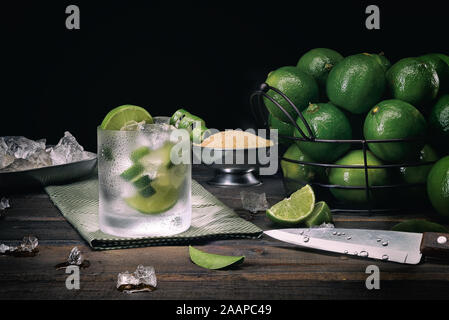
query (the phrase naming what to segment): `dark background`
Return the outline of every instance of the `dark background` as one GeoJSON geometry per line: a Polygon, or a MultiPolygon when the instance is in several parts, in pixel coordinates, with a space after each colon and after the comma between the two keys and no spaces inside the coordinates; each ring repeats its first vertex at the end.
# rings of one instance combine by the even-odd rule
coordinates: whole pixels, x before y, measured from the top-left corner
{"type": "Polygon", "coordinates": [[[249,107],[249,94],[263,81],[269,71],[284,65],[295,65],[302,54],[314,47],[330,47],[345,55],[363,52],[383,52],[393,62],[403,57],[433,52],[449,52],[449,44],[447,40],[448,15],[443,1],[427,1],[414,4],[408,1],[274,1],[270,2],[253,1],[165,2],[147,1],[17,1],[12,4],[2,3],[0,11],[2,96],[0,135],[24,135],[32,139],[47,138],[48,143],[56,143],[65,130],[69,130],[89,150],[96,150],[96,128],[109,110],[121,104],[136,104],[147,108],[152,115],[170,115],[181,106],[206,120],[208,127],[222,129],[252,126],[252,119],[249,107]],[[378,4],[381,10],[381,30],[368,31],[365,27],[365,8],[370,4],[378,4]],[[65,26],[65,7],[70,4],[78,5],[81,12],[81,30],[67,30],[65,26]]]}

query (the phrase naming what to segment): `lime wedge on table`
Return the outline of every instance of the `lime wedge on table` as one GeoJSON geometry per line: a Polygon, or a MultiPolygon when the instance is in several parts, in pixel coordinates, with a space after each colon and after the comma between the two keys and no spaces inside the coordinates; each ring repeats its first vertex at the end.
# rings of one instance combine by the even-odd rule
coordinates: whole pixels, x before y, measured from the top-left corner
{"type": "Polygon", "coordinates": [[[291,195],[290,198],[287,198],[279,202],[266,211],[267,216],[274,222],[281,224],[288,225],[294,225],[304,221],[312,214],[314,208],[315,202],[315,196],[313,190],[310,186],[311,185],[307,185],[302,188],[291,195]]]}
{"type": "Polygon", "coordinates": [[[330,223],[333,221],[332,216],[330,209],[327,204],[323,201],[321,201],[316,203],[312,212],[308,218],[304,221],[305,225],[309,227],[314,226],[318,226],[324,223],[330,223]]]}
{"type": "Polygon", "coordinates": [[[245,257],[243,256],[229,256],[213,254],[201,251],[189,245],[189,252],[191,260],[197,265],[204,268],[211,269],[221,269],[229,266],[236,265],[242,263],[245,257]]]}
{"type": "Polygon", "coordinates": [[[170,187],[155,187],[150,191],[155,192],[148,196],[138,193],[131,197],[125,199],[125,202],[131,207],[142,213],[147,214],[154,214],[158,213],[163,212],[169,209],[177,202],[178,198],[178,190],[174,188],[170,187]]]}
{"type": "Polygon", "coordinates": [[[132,105],[122,105],[111,110],[106,116],[100,125],[101,129],[108,130],[119,130],[127,125],[132,122],[140,122],[144,121],[149,124],[153,123],[153,120],[151,116],[148,111],[141,107],[132,105]]]}

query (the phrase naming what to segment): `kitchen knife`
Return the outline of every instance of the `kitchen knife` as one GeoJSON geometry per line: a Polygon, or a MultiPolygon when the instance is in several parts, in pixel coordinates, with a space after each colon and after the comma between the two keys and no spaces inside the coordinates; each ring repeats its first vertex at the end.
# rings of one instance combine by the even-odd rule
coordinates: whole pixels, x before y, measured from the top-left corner
{"type": "Polygon", "coordinates": [[[327,251],[356,256],[408,264],[416,264],[420,262],[422,255],[440,258],[449,258],[449,234],[441,233],[416,233],[376,230],[351,229],[329,228],[291,228],[289,229],[283,229],[264,231],[265,234],[276,239],[303,247],[327,251]]]}

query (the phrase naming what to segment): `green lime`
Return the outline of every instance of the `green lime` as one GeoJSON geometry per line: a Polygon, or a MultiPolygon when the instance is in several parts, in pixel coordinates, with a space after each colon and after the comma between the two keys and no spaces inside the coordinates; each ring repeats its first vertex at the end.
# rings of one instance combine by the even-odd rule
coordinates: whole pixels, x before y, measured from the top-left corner
{"type": "Polygon", "coordinates": [[[214,270],[236,265],[240,264],[244,261],[245,257],[243,256],[229,256],[213,254],[202,251],[195,248],[189,245],[189,251],[190,259],[197,265],[204,268],[214,270]]]}
{"type": "MultiPolygon", "coordinates": [[[[318,86],[315,80],[309,75],[301,71],[296,67],[290,66],[286,66],[270,72],[266,80],[266,83],[276,88],[286,95],[301,112],[311,102],[315,102],[318,98],[318,86]]],[[[283,107],[292,117],[292,118],[296,120],[297,114],[293,108],[278,94],[271,90],[267,94],[283,107]]],[[[272,115],[285,122],[290,122],[289,118],[274,104],[266,98],[263,99],[267,108],[272,115]]]]}
{"type": "Polygon", "coordinates": [[[407,232],[419,233],[430,232],[434,232],[447,233],[449,232],[447,228],[437,223],[431,222],[424,220],[413,219],[409,220],[406,220],[397,224],[390,229],[394,231],[407,232]]]}
{"type": "Polygon", "coordinates": [[[449,65],[449,56],[444,54],[439,53],[435,54],[447,64],[449,65]]]}
{"type": "Polygon", "coordinates": [[[137,163],[138,164],[134,164],[130,167],[121,173],[120,176],[124,179],[128,181],[129,181],[135,178],[141,174],[144,170],[144,168],[141,164],[137,163]]]}
{"type": "MultiPolygon", "coordinates": [[[[268,119],[268,123],[270,128],[273,129],[277,129],[278,131],[278,136],[282,135],[286,136],[293,137],[294,127],[291,123],[284,122],[269,114],[268,119]]],[[[293,139],[283,138],[284,137],[279,137],[279,143],[287,146],[292,144],[294,141],[293,139]]]]}
{"type": "Polygon", "coordinates": [[[137,178],[133,181],[133,185],[138,189],[142,189],[148,186],[152,181],[152,180],[148,175],[144,175],[137,178]]]}
{"type": "Polygon", "coordinates": [[[443,217],[447,219],[449,218],[449,156],[446,156],[438,161],[432,168],[428,176],[427,181],[427,190],[429,198],[433,206],[438,213],[443,217]]]}
{"type": "Polygon", "coordinates": [[[177,165],[172,165],[168,167],[162,167],[158,170],[156,179],[155,184],[163,186],[171,186],[174,188],[179,188],[184,181],[186,177],[187,165],[183,164],[179,164],[177,165]]]}
{"type": "Polygon", "coordinates": [[[309,217],[312,213],[314,208],[315,202],[315,196],[313,190],[310,186],[311,185],[307,185],[302,188],[294,193],[289,197],[279,202],[266,211],[267,216],[274,222],[285,225],[294,225],[299,223],[303,221],[309,217]]]}
{"type": "Polygon", "coordinates": [[[427,128],[426,120],[420,112],[413,106],[406,102],[398,100],[386,100],[379,103],[370,111],[366,117],[364,125],[364,135],[367,140],[402,139],[415,138],[424,140],[419,142],[400,142],[378,143],[369,143],[368,145],[371,151],[380,159],[391,162],[396,162],[411,159],[416,159],[423,146],[427,128]]]}
{"type": "Polygon", "coordinates": [[[376,54],[371,54],[371,55],[383,68],[386,73],[391,66],[391,62],[384,56],[383,51],[382,53],[376,54]]]}
{"type": "Polygon", "coordinates": [[[436,71],[428,64],[417,58],[405,58],[394,64],[388,71],[386,75],[389,88],[393,97],[410,103],[415,106],[420,108],[431,101],[436,98],[439,88],[439,80],[436,71]]]}
{"type": "Polygon", "coordinates": [[[302,56],[297,63],[297,67],[302,71],[308,74],[313,77],[321,88],[325,88],[326,83],[330,70],[339,62],[343,60],[343,56],[339,53],[334,50],[326,48],[316,48],[309,51],[302,56]]]}
{"type": "Polygon", "coordinates": [[[155,194],[156,192],[156,191],[151,185],[147,185],[147,186],[143,188],[138,191],[141,196],[145,198],[147,198],[155,194]]]}
{"type": "Polygon", "coordinates": [[[143,108],[138,106],[130,105],[122,105],[111,110],[106,116],[99,127],[104,130],[119,130],[123,127],[127,126],[131,122],[140,122],[144,121],[149,124],[153,123],[153,120],[150,114],[143,108]]]}
{"type": "Polygon", "coordinates": [[[439,79],[439,93],[443,90],[448,90],[449,88],[449,65],[436,54],[428,54],[420,57],[418,58],[422,61],[423,61],[435,69],[439,79]]]}
{"type": "Polygon", "coordinates": [[[429,118],[429,122],[430,134],[432,138],[431,143],[444,155],[449,153],[449,94],[445,94],[440,98],[432,109],[429,118]]]}
{"type": "Polygon", "coordinates": [[[138,148],[132,152],[130,158],[133,162],[137,162],[138,161],[143,157],[147,155],[151,152],[150,148],[145,146],[143,146],[138,148]]]}
{"type": "MultiPolygon", "coordinates": [[[[366,187],[365,172],[364,168],[331,168],[329,172],[329,183],[332,185],[351,187],[366,187]]],[[[366,189],[352,189],[330,188],[332,194],[339,200],[349,203],[359,203],[364,204],[368,202],[366,189]]],[[[369,186],[379,186],[388,184],[390,180],[387,170],[382,168],[372,168],[368,170],[368,178],[369,186]]],[[[363,166],[364,164],[363,150],[353,150],[335,163],[338,165],[354,165],[363,166]]],[[[382,201],[385,197],[385,191],[381,189],[371,189],[370,197],[375,201],[382,201]]],[[[370,166],[379,166],[384,164],[379,160],[369,151],[367,151],[367,164],[370,166]]]]}
{"type": "Polygon", "coordinates": [[[177,202],[179,195],[177,189],[170,187],[152,187],[151,193],[143,195],[139,193],[131,197],[125,198],[125,202],[131,207],[142,213],[147,214],[151,214],[160,213],[165,211],[171,208],[177,202]]]}
{"type": "Polygon", "coordinates": [[[327,91],[327,95],[332,103],[355,114],[361,114],[366,112],[376,103],[380,101],[384,93],[386,84],[385,77],[385,71],[381,64],[369,54],[359,54],[347,57],[336,65],[329,74],[326,87],[327,91]]]}
{"type": "MultiPolygon", "coordinates": [[[[309,125],[316,139],[340,139],[344,140],[352,138],[352,131],[350,123],[348,119],[342,111],[330,103],[321,103],[317,104],[310,104],[308,108],[301,113],[309,125]]],[[[298,146],[303,152],[319,162],[333,162],[349,150],[351,144],[345,143],[335,143],[313,142],[297,141],[298,146]]],[[[298,117],[297,124],[306,135],[309,135],[307,130],[301,118],[298,117]]],[[[296,128],[294,133],[295,137],[303,137],[296,128]]]]}
{"type": "Polygon", "coordinates": [[[332,214],[330,209],[326,203],[327,202],[321,201],[315,204],[312,214],[304,221],[305,225],[309,227],[316,226],[318,226],[324,223],[332,223],[333,221],[332,214]]]}
{"type": "MultiPolygon", "coordinates": [[[[325,180],[325,169],[321,167],[308,165],[299,164],[284,160],[281,160],[281,168],[283,173],[283,177],[285,182],[288,193],[294,192],[306,184],[314,181],[321,180],[325,180]]],[[[310,162],[317,162],[301,151],[296,144],[292,144],[284,154],[283,158],[299,161],[310,162]]]]}
{"type": "MultiPolygon", "coordinates": [[[[400,192],[404,194],[406,201],[417,201],[421,202],[427,198],[426,185],[427,177],[432,167],[432,163],[428,165],[417,166],[407,167],[399,167],[399,174],[402,183],[413,184],[422,184],[422,186],[404,187],[400,192]]],[[[427,162],[436,161],[440,158],[432,147],[426,144],[421,151],[417,160],[417,162],[427,162]]]]}

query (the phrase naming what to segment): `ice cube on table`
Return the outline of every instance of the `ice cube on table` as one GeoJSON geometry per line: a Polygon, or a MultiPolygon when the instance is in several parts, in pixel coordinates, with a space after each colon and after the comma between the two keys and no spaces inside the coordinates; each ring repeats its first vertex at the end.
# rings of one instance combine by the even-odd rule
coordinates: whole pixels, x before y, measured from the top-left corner
{"type": "Polygon", "coordinates": [[[89,158],[88,153],[84,151],[84,148],[79,144],[75,138],[70,132],[66,131],[56,146],[47,149],[47,153],[48,151],[53,165],[57,165],[64,164],[77,161],[85,160],[89,158]]]}
{"type": "Polygon", "coordinates": [[[144,291],[153,291],[157,285],[157,281],[154,267],[148,266],[139,265],[134,273],[130,273],[127,271],[118,274],[117,284],[116,286],[118,290],[130,293],[144,291]]]}
{"type": "Polygon", "coordinates": [[[22,241],[18,246],[11,246],[3,244],[0,244],[0,253],[3,254],[12,254],[16,256],[32,256],[36,254],[38,250],[37,251],[38,244],[38,240],[36,237],[32,236],[25,236],[22,241]]]}
{"type": "Polygon", "coordinates": [[[67,263],[71,265],[81,265],[83,261],[83,257],[79,249],[76,246],[72,248],[67,259],[67,263]]]}
{"type": "Polygon", "coordinates": [[[4,210],[10,207],[9,199],[8,199],[4,197],[3,196],[0,200],[0,211],[3,210],[4,210]]]}
{"type": "Polygon", "coordinates": [[[19,247],[20,251],[26,251],[31,252],[38,247],[38,239],[34,236],[25,236],[22,241],[22,242],[19,247]]]}
{"type": "Polygon", "coordinates": [[[266,194],[264,193],[259,193],[246,191],[242,191],[240,194],[243,207],[243,208],[252,212],[255,213],[259,211],[264,211],[269,208],[269,205],[266,198],[266,194]]]}

